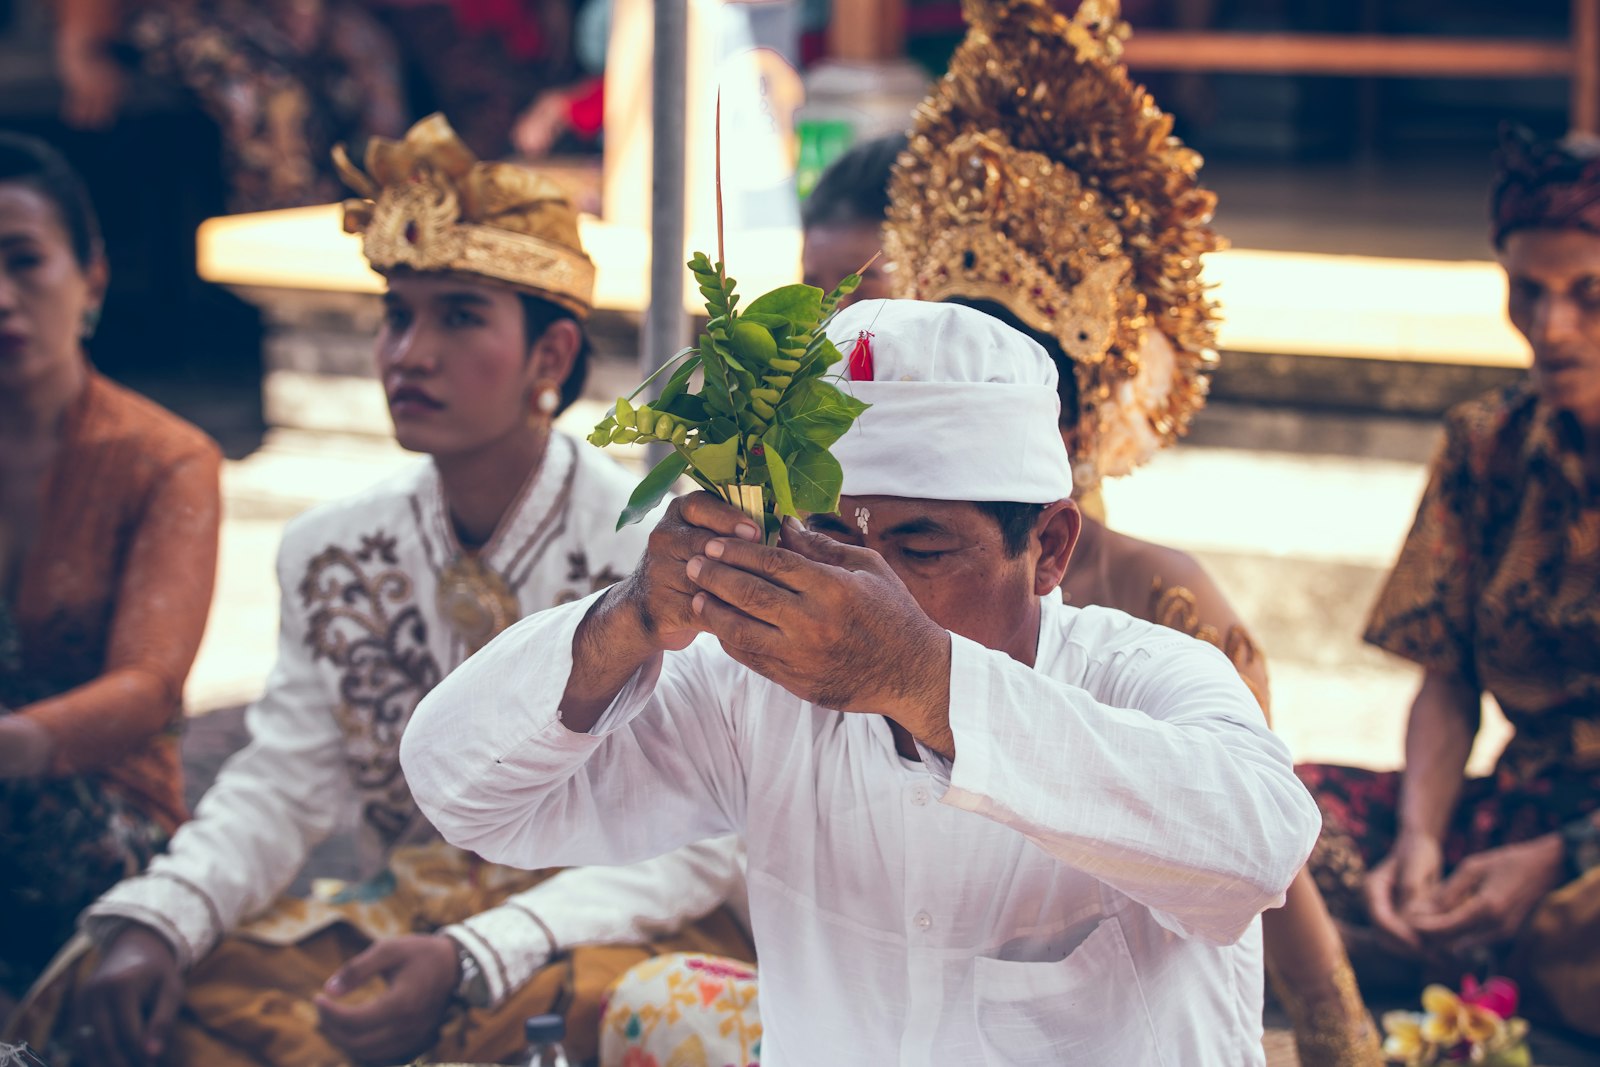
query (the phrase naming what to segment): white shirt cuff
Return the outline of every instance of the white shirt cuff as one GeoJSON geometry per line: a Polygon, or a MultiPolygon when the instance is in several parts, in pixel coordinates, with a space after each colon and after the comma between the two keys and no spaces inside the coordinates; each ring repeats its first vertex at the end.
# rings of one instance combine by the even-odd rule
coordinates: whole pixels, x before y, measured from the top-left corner
{"type": "Polygon", "coordinates": [[[512,901],[498,906],[440,930],[472,955],[485,979],[489,990],[489,1008],[497,1008],[549,962],[555,950],[545,926],[525,907],[512,901]]]}
{"type": "Polygon", "coordinates": [[[88,908],[80,922],[86,933],[97,941],[114,935],[123,920],[134,921],[154,930],[172,945],[182,968],[187,970],[207,954],[225,931],[215,904],[199,887],[185,879],[156,870],[119,883],[88,908]]]}

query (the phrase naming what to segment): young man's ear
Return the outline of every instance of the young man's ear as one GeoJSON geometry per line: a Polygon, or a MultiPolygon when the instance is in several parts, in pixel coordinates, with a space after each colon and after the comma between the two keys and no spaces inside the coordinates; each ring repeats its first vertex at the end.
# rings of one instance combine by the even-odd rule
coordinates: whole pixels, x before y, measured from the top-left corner
{"type": "Polygon", "coordinates": [[[583,343],[582,329],[576,321],[563,317],[550,324],[541,336],[533,340],[530,350],[529,370],[531,381],[562,383],[569,377],[583,343]]]}
{"type": "Polygon", "coordinates": [[[1057,590],[1064,579],[1071,556],[1080,534],[1082,518],[1075,502],[1070,499],[1063,499],[1047,506],[1037,519],[1034,532],[1040,550],[1035,572],[1035,596],[1045,596],[1057,590]]]}

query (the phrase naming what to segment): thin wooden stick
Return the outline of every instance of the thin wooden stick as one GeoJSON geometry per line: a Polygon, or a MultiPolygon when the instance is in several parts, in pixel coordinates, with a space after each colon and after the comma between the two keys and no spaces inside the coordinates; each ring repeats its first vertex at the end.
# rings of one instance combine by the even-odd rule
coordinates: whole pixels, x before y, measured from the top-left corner
{"type": "Polygon", "coordinates": [[[714,141],[715,145],[715,190],[718,255],[717,269],[721,278],[726,279],[725,263],[722,179],[721,119],[721,90],[719,85],[716,100],[714,141]]]}

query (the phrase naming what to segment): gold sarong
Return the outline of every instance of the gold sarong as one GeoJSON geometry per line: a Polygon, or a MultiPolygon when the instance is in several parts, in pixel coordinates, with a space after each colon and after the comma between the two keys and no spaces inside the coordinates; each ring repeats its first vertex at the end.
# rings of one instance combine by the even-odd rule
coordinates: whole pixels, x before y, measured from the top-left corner
{"type": "MultiPolygon", "coordinates": [[[[285,899],[223,940],[189,973],[185,1000],[168,1041],[164,1063],[194,1067],[342,1067],[350,1061],[320,1032],[314,999],[329,976],[380,937],[435,931],[495,906],[558,872],[553,870],[526,872],[491,864],[443,844],[397,849],[384,874],[325,899],[285,899]]],[[[524,1049],[523,1023],[532,1015],[558,1011],[567,1017],[567,1051],[576,1063],[595,1057],[602,1001],[613,982],[634,965],[661,953],[689,951],[719,954],[750,962],[755,952],[741,926],[724,907],[671,936],[644,945],[584,946],[566,950],[493,1010],[451,1005],[437,1040],[422,1062],[500,1063],[515,1059],[524,1049]]],[[[58,960],[29,998],[11,1031],[40,1048],[58,1044],[74,988],[93,968],[96,953],[84,943],[68,949],[76,958],[58,960]]],[[[379,978],[349,994],[353,1000],[372,996],[382,988],[379,978]]]]}

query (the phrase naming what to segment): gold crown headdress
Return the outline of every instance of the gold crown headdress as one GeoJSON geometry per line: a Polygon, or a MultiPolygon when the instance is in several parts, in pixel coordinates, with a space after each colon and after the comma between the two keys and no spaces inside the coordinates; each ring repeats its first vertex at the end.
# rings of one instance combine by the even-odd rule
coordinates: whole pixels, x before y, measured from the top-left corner
{"type": "Polygon", "coordinates": [[[342,144],[334,148],[334,161],[343,180],[364,198],[344,202],[344,230],[363,235],[363,252],[375,270],[385,274],[396,268],[469,274],[547,299],[583,318],[592,306],[595,269],[580,242],[576,214],[562,188],[545,176],[515,164],[478,161],[440,113],[417,122],[400,141],[373,137],[367,147],[364,172],[351,162],[342,144]]]}
{"type": "Polygon", "coordinates": [[[1171,135],[1172,121],[1128,75],[1120,56],[1129,27],[1118,19],[1118,0],[1085,0],[1070,20],[1042,0],[963,0],[969,31],[952,58],[949,71],[917,109],[908,143],[891,180],[885,247],[900,295],[932,301],[955,297],[998,301],[1029,327],[1054,337],[1074,363],[1079,402],[1076,482],[1092,489],[1102,477],[1124,474],[1182,433],[1203,400],[1215,358],[1216,311],[1200,278],[1200,257],[1223,246],[1209,226],[1216,198],[1198,184],[1199,156],[1171,135]]]}

